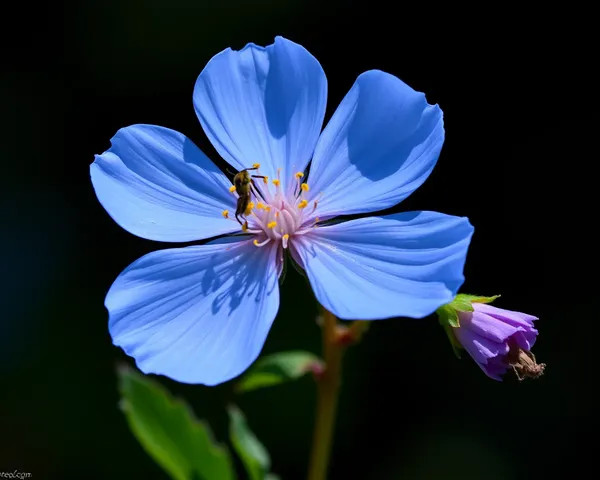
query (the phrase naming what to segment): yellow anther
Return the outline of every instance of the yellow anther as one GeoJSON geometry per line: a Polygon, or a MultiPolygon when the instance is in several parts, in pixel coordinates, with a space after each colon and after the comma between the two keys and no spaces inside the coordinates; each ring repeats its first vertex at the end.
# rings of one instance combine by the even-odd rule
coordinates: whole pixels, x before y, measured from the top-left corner
{"type": "Polygon", "coordinates": [[[242,226],[242,230],[243,232],[247,232],[248,228],[248,224],[246,220],[242,226]]]}
{"type": "Polygon", "coordinates": [[[305,200],[303,200],[298,204],[298,208],[303,209],[308,205],[308,201],[304,199],[305,200]]]}
{"type": "Polygon", "coordinates": [[[265,209],[265,205],[262,202],[258,202],[256,206],[257,209],[260,210],[265,209]]]}
{"type": "Polygon", "coordinates": [[[273,179],[273,183],[275,186],[279,186],[280,184],[280,180],[278,179],[273,179]]]}
{"type": "Polygon", "coordinates": [[[308,191],[309,189],[309,187],[307,183],[302,183],[300,186],[302,191],[308,191]]]}
{"type": "Polygon", "coordinates": [[[272,221],[267,224],[267,226],[270,230],[271,229],[275,228],[277,226],[277,222],[276,221],[272,221]]]}
{"type": "Polygon", "coordinates": [[[228,217],[229,219],[229,210],[225,209],[222,213],[223,217],[227,219],[228,217]]]}
{"type": "Polygon", "coordinates": [[[301,172],[297,172],[296,174],[295,172],[295,177],[298,179],[302,178],[305,175],[301,172]]]}
{"type": "Polygon", "coordinates": [[[289,238],[289,234],[284,234],[282,237],[283,240],[288,240],[289,238]]]}
{"type": "Polygon", "coordinates": [[[260,164],[258,163],[254,163],[252,166],[252,168],[258,169],[259,167],[260,169],[260,164]]]}
{"type": "Polygon", "coordinates": [[[319,217],[315,217],[314,223],[316,224],[317,223],[320,221],[319,217]]]}
{"type": "Polygon", "coordinates": [[[265,185],[268,184],[268,180],[269,178],[268,176],[264,176],[263,181],[265,185]]]}
{"type": "Polygon", "coordinates": [[[229,190],[231,193],[235,192],[236,188],[233,184],[229,189],[229,190]]]}
{"type": "Polygon", "coordinates": [[[265,205],[265,210],[266,212],[270,212],[271,210],[271,208],[268,204],[266,207],[265,205]]]}
{"type": "Polygon", "coordinates": [[[275,211],[275,217],[278,218],[280,213],[278,210],[276,213],[275,211]]]}
{"type": "Polygon", "coordinates": [[[267,237],[266,239],[261,242],[260,243],[257,239],[253,240],[253,244],[257,247],[261,247],[265,245],[270,242],[271,239],[267,237]]]}

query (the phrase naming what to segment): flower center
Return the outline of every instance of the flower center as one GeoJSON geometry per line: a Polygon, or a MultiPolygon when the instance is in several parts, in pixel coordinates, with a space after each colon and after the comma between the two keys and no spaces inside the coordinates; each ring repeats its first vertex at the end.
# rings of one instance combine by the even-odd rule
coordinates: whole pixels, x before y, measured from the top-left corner
{"type": "MultiPolygon", "coordinates": [[[[310,206],[308,200],[302,197],[310,190],[308,184],[301,181],[304,175],[301,171],[294,174],[296,181],[290,192],[285,192],[281,184],[280,169],[277,173],[277,177],[270,182],[268,177],[259,174],[260,164],[254,164],[252,168],[241,172],[243,177],[248,180],[247,186],[241,184],[238,175],[234,179],[234,185],[229,189],[238,198],[238,207],[236,213],[236,221],[240,222],[242,231],[256,236],[253,242],[255,246],[261,247],[271,242],[281,242],[282,247],[286,249],[294,236],[303,235],[314,228],[319,220],[315,215],[318,204],[316,199],[310,206]],[[255,170],[257,175],[248,175],[247,170],[255,170]]],[[[222,215],[226,218],[230,218],[229,211],[225,210],[222,215]]]]}

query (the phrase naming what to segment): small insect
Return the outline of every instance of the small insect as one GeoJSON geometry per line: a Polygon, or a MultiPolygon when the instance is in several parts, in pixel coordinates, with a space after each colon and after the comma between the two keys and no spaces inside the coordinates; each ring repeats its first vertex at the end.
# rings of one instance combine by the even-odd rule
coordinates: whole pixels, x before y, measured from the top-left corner
{"type": "Polygon", "coordinates": [[[508,356],[509,365],[512,367],[515,374],[519,381],[529,378],[535,379],[540,377],[544,372],[546,364],[538,364],[534,355],[529,351],[517,347],[510,350],[508,356]]]}
{"type": "Polygon", "coordinates": [[[255,196],[258,196],[256,189],[254,185],[253,178],[260,178],[265,179],[266,177],[259,175],[251,175],[249,171],[257,170],[260,167],[254,167],[250,168],[246,168],[234,175],[233,182],[235,190],[239,197],[237,201],[235,216],[240,225],[244,225],[240,219],[240,217],[244,217],[251,199],[251,192],[254,191],[255,196]]]}

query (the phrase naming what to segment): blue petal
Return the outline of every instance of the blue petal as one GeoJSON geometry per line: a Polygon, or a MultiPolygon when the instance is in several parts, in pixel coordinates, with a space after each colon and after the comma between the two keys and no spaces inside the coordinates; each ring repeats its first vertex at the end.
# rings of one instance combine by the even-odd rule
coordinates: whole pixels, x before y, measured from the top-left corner
{"type": "Polygon", "coordinates": [[[250,43],[240,51],[225,50],[211,59],[197,80],[193,97],[196,113],[209,139],[223,158],[238,170],[249,167],[256,163],[261,164],[260,174],[274,178],[277,174],[277,168],[281,168],[282,188],[288,188],[294,185],[293,173],[303,171],[311,157],[321,130],[326,107],[327,87],[326,77],[318,61],[304,47],[278,36],[274,44],[264,48],[250,43]]]}
{"type": "Polygon", "coordinates": [[[185,135],[166,128],[149,125],[134,125],[119,130],[111,140],[112,145],[109,150],[98,156],[90,167],[91,178],[98,199],[109,214],[120,226],[131,233],[144,238],[158,241],[179,242],[203,239],[239,230],[239,225],[222,217],[223,209],[235,209],[235,198],[228,190],[232,183],[185,135]]]}
{"type": "Polygon", "coordinates": [[[125,269],[113,284],[106,298],[105,304],[109,312],[109,328],[114,343],[135,359],[138,366],[145,373],[162,374],[180,382],[213,385],[226,381],[242,373],[259,355],[279,306],[279,292],[276,262],[276,248],[256,248],[249,240],[231,241],[157,251],[144,256],[125,269]]]}
{"type": "Polygon", "coordinates": [[[429,315],[442,305],[451,301],[464,281],[463,268],[473,229],[467,219],[433,212],[408,212],[389,216],[364,218],[326,227],[319,227],[301,237],[293,237],[292,254],[298,263],[305,269],[317,299],[325,307],[341,319],[380,319],[400,316],[418,318],[429,315]]]}
{"type": "Polygon", "coordinates": [[[344,214],[362,213],[376,211],[391,207],[407,197],[425,181],[436,164],[444,139],[443,118],[441,108],[427,104],[424,94],[415,91],[396,77],[380,71],[369,71],[359,76],[352,88],[343,100],[325,129],[316,147],[308,181],[313,197],[323,192],[316,214],[321,218],[344,214]]]}

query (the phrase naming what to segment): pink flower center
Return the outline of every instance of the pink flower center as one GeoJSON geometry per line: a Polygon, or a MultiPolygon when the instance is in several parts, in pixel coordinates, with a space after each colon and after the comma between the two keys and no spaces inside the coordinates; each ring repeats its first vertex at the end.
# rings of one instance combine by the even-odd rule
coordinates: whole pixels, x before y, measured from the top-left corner
{"type": "MultiPolygon", "coordinates": [[[[295,174],[296,183],[290,192],[285,192],[281,184],[280,173],[278,169],[278,177],[270,182],[268,177],[261,176],[257,169],[261,166],[255,163],[256,173],[253,177],[249,202],[245,212],[241,216],[245,220],[241,227],[242,231],[255,235],[254,246],[261,247],[271,242],[281,242],[281,246],[285,249],[294,237],[305,234],[314,228],[319,219],[315,214],[318,204],[318,199],[310,204],[304,197],[309,188],[308,183],[302,183],[303,173],[299,172],[295,174]]],[[[238,199],[239,197],[233,185],[230,190],[238,199]]],[[[225,210],[223,214],[226,218],[230,218],[229,211],[225,210]]]]}

